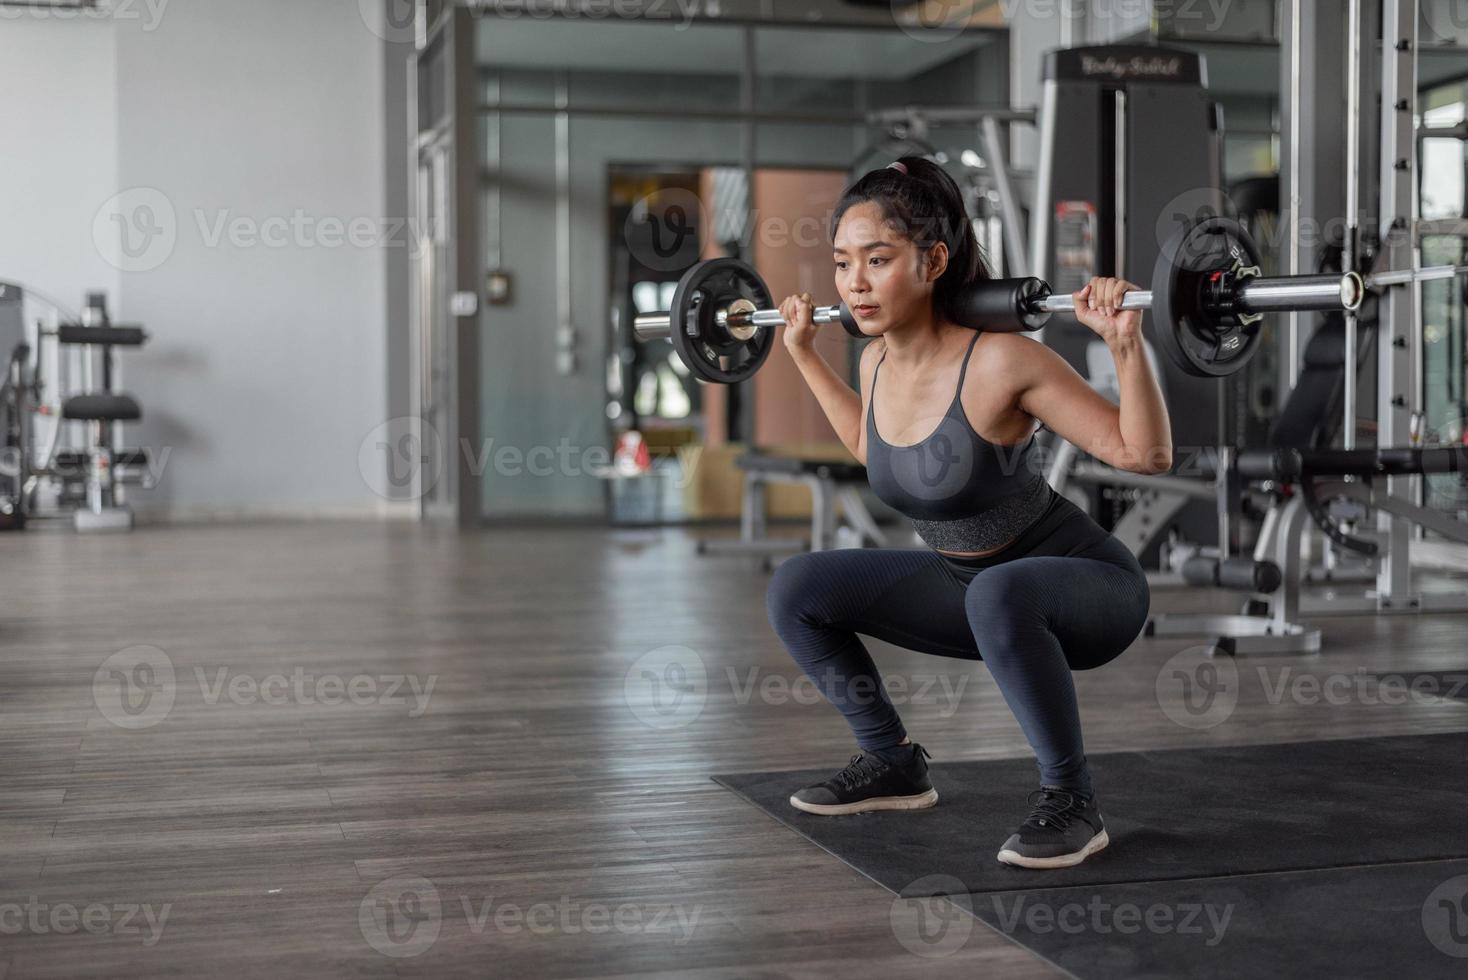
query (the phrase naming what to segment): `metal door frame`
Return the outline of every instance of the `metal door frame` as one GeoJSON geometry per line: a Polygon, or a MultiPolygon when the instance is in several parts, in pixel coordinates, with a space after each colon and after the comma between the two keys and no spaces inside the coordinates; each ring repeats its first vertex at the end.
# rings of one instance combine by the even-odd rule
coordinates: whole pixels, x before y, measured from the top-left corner
{"type": "Polygon", "coordinates": [[[438,457],[432,471],[437,480],[425,490],[421,480],[414,488],[422,519],[452,522],[461,528],[478,527],[482,520],[482,477],[466,461],[477,458],[480,439],[479,357],[480,291],[478,113],[474,51],[475,19],[467,7],[419,3],[415,57],[409,77],[409,116],[415,140],[411,161],[415,184],[410,204],[413,234],[429,241],[415,241],[411,281],[412,334],[411,400],[419,424],[431,422],[433,431],[422,428],[438,457]],[[425,166],[435,159],[442,160],[440,193],[447,199],[442,211],[445,227],[432,227],[435,206],[425,198],[425,166]],[[436,72],[446,101],[438,120],[420,119],[425,79],[436,72]],[[440,240],[448,262],[441,271],[437,264],[440,240]],[[436,359],[444,365],[440,377],[432,371],[436,359]],[[425,285],[425,276],[433,277],[438,289],[425,285]],[[444,336],[434,336],[440,326],[444,336]]]}

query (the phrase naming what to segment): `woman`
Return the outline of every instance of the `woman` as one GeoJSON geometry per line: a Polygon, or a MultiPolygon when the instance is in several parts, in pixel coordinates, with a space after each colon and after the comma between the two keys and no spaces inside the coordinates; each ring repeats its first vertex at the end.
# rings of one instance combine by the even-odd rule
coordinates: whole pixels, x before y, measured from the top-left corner
{"type": "Polygon", "coordinates": [[[1149,592],[1143,570],[1129,550],[1046,483],[1033,441],[1036,421],[1108,464],[1138,473],[1162,473],[1171,467],[1170,424],[1163,398],[1143,352],[1139,312],[1118,309],[1131,282],[1097,277],[1075,295],[1078,319],[1105,341],[1116,361],[1121,406],[1103,399],[1053,350],[1019,333],[981,333],[956,324],[957,297],[974,281],[988,278],[958,185],[939,166],[921,157],[906,157],[855,182],[837,205],[832,224],[837,289],[872,342],[862,351],[858,394],[815,352],[809,293],[782,302],[785,345],[845,446],[863,463],[876,496],[910,518],[931,550],[851,549],[800,554],[778,566],[766,596],[770,622],[800,667],[845,716],[862,751],[828,781],[796,791],[790,803],[803,811],[825,815],[931,807],[937,800],[921,746],[911,742],[857,633],[930,654],[984,660],[1037,757],[1041,788],[1029,798],[1030,815],[998,852],[1000,862],[1035,868],[1072,867],[1108,844],[1084,754],[1071,671],[1097,668],[1121,654],[1139,634],[1148,613],[1149,592]]]}

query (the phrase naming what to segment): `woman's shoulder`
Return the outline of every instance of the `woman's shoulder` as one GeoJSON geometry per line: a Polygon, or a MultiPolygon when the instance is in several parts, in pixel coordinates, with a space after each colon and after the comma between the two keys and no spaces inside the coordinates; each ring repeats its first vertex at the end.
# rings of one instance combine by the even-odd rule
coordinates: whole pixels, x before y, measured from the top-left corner
{"type": "Polygon", "coordinates": [[[1027,367],[1033,366],[1045,347],[1033,338],[1020,333],[1006,332],[982,332],[980,339],[975,344],[970,369],[977,368],[983,371],[1006,375],[1012,375],[1027,367]]]}
{"type": "Polygon", "coordinates": [[[876,364],[886,352],[886,344],[884,338],[878,337],[868,342],[862,347],[859,359],[859,365],[862,376],[870,375],[874,369],[876,364]]]}

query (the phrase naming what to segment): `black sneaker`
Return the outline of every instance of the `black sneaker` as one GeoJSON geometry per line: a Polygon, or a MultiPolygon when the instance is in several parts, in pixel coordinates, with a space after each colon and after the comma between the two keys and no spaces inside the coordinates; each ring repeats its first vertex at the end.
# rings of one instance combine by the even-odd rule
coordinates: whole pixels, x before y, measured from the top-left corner
{"type": "Polygon", "coordinates": [[[930,757],[923,747],[913,742],[912,760],[903,764],[892,763],[875,754],[864,750],[853,756],[848,764],[827,781],[803,788],[790,797],[791,805],[806,812],[823,815],[842,815],[881,810],[906,810],[928,808],[937,802],[938,796],[929,779],[925,757],[930,757]]]}
{"type": "Polygon", "coordinates": [[[1031,794],[1028,801],[1033,807],[1031,814],[1019,830],[1006,841],[997,856],[1000,862],[1023,867],[1047,869],[1072,867],[1107,846],[1109,839],[1094,798],[1053,786],[1047,786],[1031,794]]]}

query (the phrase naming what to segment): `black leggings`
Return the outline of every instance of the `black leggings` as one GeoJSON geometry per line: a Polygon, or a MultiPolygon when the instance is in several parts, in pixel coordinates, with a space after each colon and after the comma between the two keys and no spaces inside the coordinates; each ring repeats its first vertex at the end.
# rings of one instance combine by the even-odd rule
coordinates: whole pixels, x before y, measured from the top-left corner
{"type": "Polygon", "coordinates": [[[1136,638],[1146,622],[1150,596],[1143,569],[1129,550],[1071,502],[1057,493],[1040,520],[994,555],[965,559],[946,557],[933,550],[845,549],[799,554],[779,565],[767,590],[767,608],[771,624],[802,670],[844,715],[862,749],[877,750],[897,746],[907,735],[858,632],[919,652],[985,662],[1036,755],[1042,784],[1091,791],[1071,671],[1096,668],[1119,656],[1136,638]]]}

